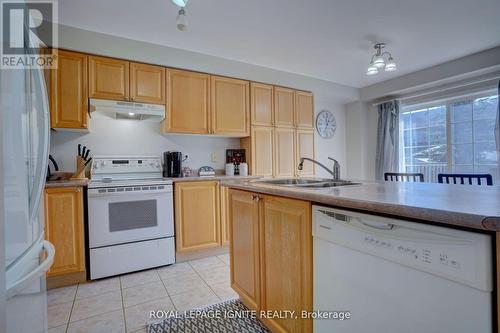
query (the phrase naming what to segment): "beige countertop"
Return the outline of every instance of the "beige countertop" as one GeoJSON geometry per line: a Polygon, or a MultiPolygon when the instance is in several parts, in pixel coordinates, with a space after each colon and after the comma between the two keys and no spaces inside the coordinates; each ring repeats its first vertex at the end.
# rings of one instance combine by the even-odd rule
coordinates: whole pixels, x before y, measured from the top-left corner
{"type": "Polygon", "coordinates": [[[46,188],[66,187],[70,187],[87,186],[89,181],[89,179],[88,178],[78,179],[71,179],[72,174],[74,173],[64,172],[55,172],[50,179],[46,182],[45,187],[46,188]]]}
{"type": "Polygon", "coordinates": [[[500,187],[496,186],[485,187],[465,185],[453,185],[426,183],[365,183],[358,185],[321,189],[306,189],[266,184],[256,181],[242,181],[228,180],[220,184],[232,188],[305,200],[325,205],[377,214],[431,222],[440,224],[492,231],[500,231],[500,187]]]}

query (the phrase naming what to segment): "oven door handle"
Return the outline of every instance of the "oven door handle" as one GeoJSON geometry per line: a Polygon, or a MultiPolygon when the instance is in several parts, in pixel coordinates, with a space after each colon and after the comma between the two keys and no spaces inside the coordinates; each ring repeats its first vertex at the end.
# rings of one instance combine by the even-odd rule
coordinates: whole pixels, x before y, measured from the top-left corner
{"type": "Polygon", "coordinates": [[[92,190],[88,190],[88,198],[109,197],[124,196],[152,194],[166,194],[174,192],[170,189],[166,189],[168,190],[161,190],[143,191],[111,192],[104,192],[100,193],[96,191],[92,190]]]}

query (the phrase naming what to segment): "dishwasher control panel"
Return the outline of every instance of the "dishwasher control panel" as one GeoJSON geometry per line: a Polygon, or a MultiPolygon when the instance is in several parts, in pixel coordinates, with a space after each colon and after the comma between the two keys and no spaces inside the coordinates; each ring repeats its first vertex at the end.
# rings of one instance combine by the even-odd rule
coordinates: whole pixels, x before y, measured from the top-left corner
{"type": "Polygon", "coordinates": [[[422,271],[460,282],[479,289],[492,290],[492,254],[491,236],[483,234],[413,222],[351,212],[320,206],[314,206],[313,213],[313,233],[314,239],[329,241],[348,248],[382,258],[422,271]]]}

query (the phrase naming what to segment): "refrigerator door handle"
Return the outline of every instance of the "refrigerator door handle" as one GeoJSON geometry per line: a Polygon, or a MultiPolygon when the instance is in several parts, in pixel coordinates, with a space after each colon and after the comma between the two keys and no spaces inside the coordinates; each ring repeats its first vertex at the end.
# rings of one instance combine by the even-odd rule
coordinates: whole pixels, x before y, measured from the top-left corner
{"type": "Polygon", "coordinates": [[[41,165],[39,174],[35,176],[34,191],[35,197],[31,208],[30,221],[35,220],[38,214],[39,206],[44,190],[46,173],[47,169],[50,144],[50,130],[49,107],[48,97],[43,78],[42,70],[36,69],[34,72],[34,79],[38,81],[38,86],[41,91],[43,110],[43,129],[40,134],[40,138],[42,143],[43,151],[40,161],[41,165]]]}
{"type": "Polygon", "coordinates": [[[39,278],[46,273],[53,263],[55,254],[55,248],[52,243],[46,240],[42,241],[42,247],[47,253],[46,258],[33,270],[21,278],[14,282],[11,286],[7,286],[6,293],[8,299],[14,296],[20,292],[27,283],[39,278]]]}

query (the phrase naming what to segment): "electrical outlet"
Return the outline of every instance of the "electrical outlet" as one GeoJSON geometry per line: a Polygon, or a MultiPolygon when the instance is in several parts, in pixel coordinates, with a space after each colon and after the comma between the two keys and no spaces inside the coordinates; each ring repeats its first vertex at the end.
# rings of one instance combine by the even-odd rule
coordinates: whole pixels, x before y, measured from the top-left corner
{"type": "Polygon", "coordinates": [[[211,157],[212,162],[215,163],[217,162],[217,154],[214,152],[212,152],[211,157]]]}

